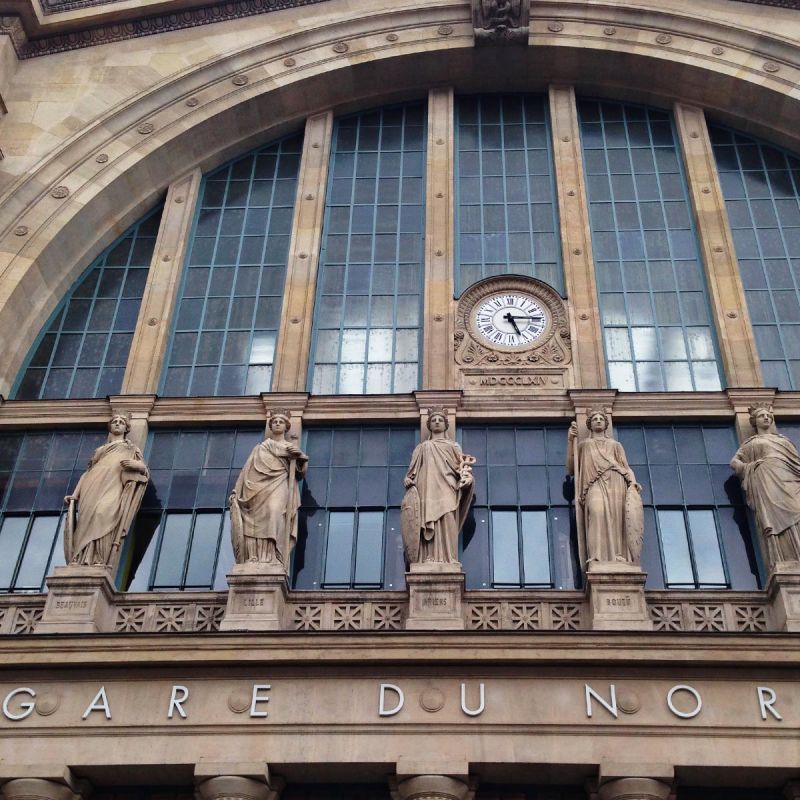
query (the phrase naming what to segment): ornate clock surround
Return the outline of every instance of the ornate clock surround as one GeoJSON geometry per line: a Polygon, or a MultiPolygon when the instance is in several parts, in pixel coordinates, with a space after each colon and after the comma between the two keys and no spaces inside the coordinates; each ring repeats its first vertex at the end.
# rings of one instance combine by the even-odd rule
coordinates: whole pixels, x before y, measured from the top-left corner
{"type": "Polygon", "coordinates": [[[572,360],[570,322],[565,300],[549,285],[537,279],[516,275],[501,275],[483,279],[470,286],[457,301],[454,331],[454,355],[457,368],[461,375],[461,384],[465,390],[475,390],[490,387],[504,390],[562,390],[571,386],[572,360]],[[476,320],[476,311],[487,299],[500,294],[525,295],[535,301],[545,313],[544,331],[527,345],[507,346],[493,343],[479,332],[476,320]]]}

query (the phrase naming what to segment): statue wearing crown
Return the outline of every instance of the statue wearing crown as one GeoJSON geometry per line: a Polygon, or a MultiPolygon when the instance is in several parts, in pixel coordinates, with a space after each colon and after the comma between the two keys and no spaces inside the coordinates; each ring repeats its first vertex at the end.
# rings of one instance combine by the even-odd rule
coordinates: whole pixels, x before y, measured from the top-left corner
{"type": "Polygon", "coordinates": [[[770,567],[790,563],[795,567],[800,565],[800,456],[797,449],[789,439],[774,430],[774,417],[771,406],[752,406],[748,410],[754,434],[743,443],[729,464],[740,480],[750,507],[754,510],[761,535],[764,539],[770,567]]]}
{"type": "Polygon", "coordinates": [[[251,563],[269,564],[287,568],[291,551],[297,539],[298,511],[300,503],[299,481],[305,476],[309,457],[286,436],[291,427],[290,413],[282,411],[274,411],[269,414],[267,438],[254,448],[243,467],[229,500],[231,515],[231,529],[235,559],[238,564],[251,563]]]}
{"type": "Polygon", "coordinates": [[[108,424],[108,441],[93,452],[86,471],[79,480],[72,494],[64,498],[67,508],[64,533],[65,560],[68,565],[115,567],[122,544],[139,509],[149,478],[149,472],[141,451],[129,440],[130,416],[118,413],[113,415],[108,424]]]}

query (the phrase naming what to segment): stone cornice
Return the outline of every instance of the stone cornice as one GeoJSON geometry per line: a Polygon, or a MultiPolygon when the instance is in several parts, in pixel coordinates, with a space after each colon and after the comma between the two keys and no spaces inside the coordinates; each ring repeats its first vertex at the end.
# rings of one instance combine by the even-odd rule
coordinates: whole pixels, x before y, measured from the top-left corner
{"type": "Polygon", "coordinates": [[[745,2],[753,4],[763,5],[784,8],[798,10],[800,10],[800,0],[735,0],[738,2],[745,2]]]}

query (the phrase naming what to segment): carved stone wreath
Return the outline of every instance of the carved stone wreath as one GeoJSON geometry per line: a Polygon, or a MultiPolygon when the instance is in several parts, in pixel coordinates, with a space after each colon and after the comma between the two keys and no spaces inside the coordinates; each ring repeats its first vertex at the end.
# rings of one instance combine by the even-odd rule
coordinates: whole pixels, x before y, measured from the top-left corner
{"type": "Polygon", "coordinates": [[[501,366],[564,367],[571,362],[571,346],[569,322],[564,302],[558,293],[547,284],[539,280],[522,276],[502,275],[484,279],[472,285],[460,298],[457,305],[454,339],[455,358],[457,363],[466,366],[501,366]],[[506,348],[493,347],[475,331],[472,319],[472,311],[484,298],[498,293],[515,291],[529,294],[545,307],[552,321],[542,335],[527,347],[510,351],[506,348]]]}

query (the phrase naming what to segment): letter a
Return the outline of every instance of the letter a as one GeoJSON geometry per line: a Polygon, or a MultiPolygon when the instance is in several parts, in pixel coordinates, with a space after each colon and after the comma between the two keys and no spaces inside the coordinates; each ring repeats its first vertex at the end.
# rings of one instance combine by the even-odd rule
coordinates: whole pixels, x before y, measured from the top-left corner
{"type": "Polygon", "coordinates": [[[93,711],[103,711],[107,720],[112,718],[107,696],[104,685],[102,686],[82,716],[82,720],[86,720],[93,711]]]}

